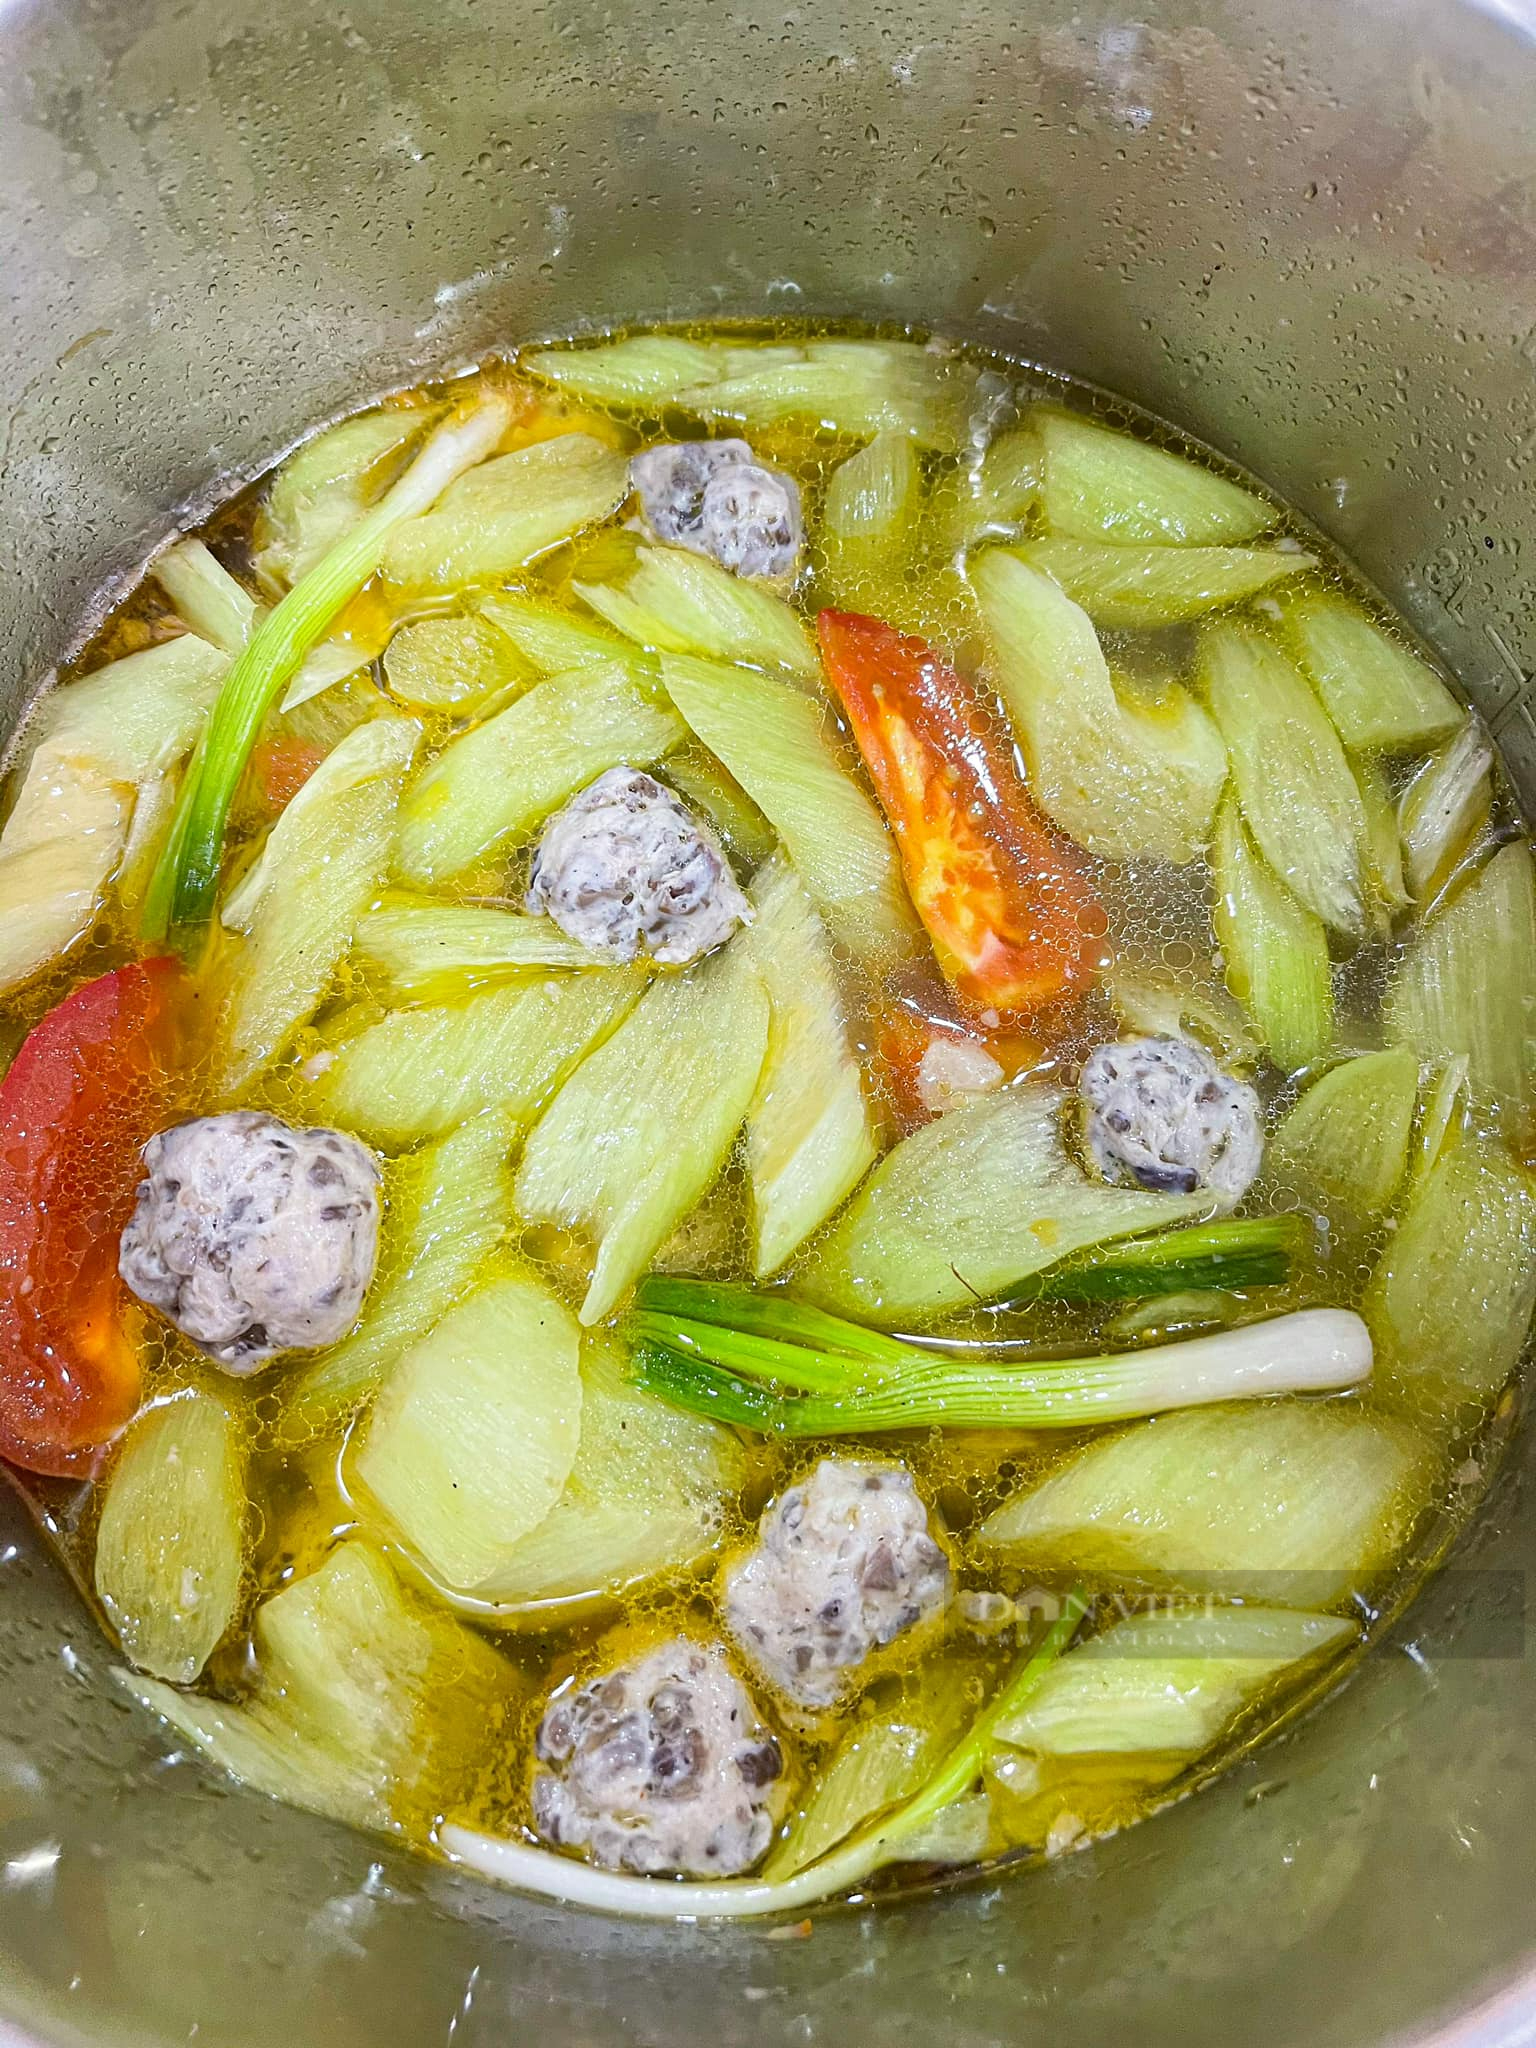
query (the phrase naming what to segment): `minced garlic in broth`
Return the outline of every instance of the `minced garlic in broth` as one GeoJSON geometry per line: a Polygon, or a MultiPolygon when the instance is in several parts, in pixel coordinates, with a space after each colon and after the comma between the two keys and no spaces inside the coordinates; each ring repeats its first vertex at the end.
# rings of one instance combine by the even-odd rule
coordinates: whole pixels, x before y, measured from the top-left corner
{"type": "MultiPolygon", "coordinates": [[[[510,1744],[482,1763],[478,1793],[449,1816],[504,1834],[528,1829],[531,1738],[552,1684],[589,1668],[597,1641],[645,1647],[684,1626],[719,1635],[711,1590],[718,1558],[748,1545],[766,1501],[824,1454],[903,1458],[950,1533],[962,1587],[1027,1596],[1026,1575],[983,1558],[972,1539],[982,1520],[1024,1481],[1036,1479],[1084,1442],[1087,1432],[935,1432],[785,1445],[744,1437],[749,1479],[705,1567],[651,1584],[630,1599],[558,1604],[551,1621],[536,1610],[488,1633],[526,1681],[510,1744]]],[[[251,1610],[258,1600],[307,1575],[360,1520],[345,1483],[345,1443],[335,1435],[286,1454],[271,1446],[292,1361],[280,1361],[250,1381],[224,1381],[176,1331],[147,1318],[144,1337],[148,1396],[214,1380],[242,1417],[252,1444],[251,1610]]],[[[1221,987],[1207,865],[1091,862],[1119,972],[1153,973],[1195,990],[1221,987]]],[[[982,665],[978,619],[944,507],[961,494],[955,458],[923,456],[931,506],[924,549],[891,604],[890,623],[928,638],[972,676],[982,665]]],[[[959,1348],[987,1343],[1019,1358],[1069,1356],[1164,1334],[1155,1320],[1127,1323],[1127,1303],[958,1312],[943,1325],[943,1340],[959,1348]]],[[[975,1715],[1017,1653],[1018,1623],[972,1625],[955,1612],[944,1635],[886,1651],[872,1700],[886,1706],[941,1667],[943,1693],[975,1715]]],[[[476,377],[525,398],[503,451],[576,429],[624,452],[698,431],[686,416],[577,404],[522,376],[515,356],[486,364],[476,377]]],[[[1002,425],[1037,399],[1085,412],[1155,444],[1217,465],[1172,428],[1071,379],[983,351],[970,351],[1002,425]]],[[[657,1270],[750,1281],[744,1170],[738,1159],[654,1261],[657,1270]]],[[[350,963],[294,1054],[235,1099],[300,1123],[312,1117],[301,1069],[329,1048],[336,1018],[383,1014],[386,990],[350,963]]],[[[1357,1306],[1389,1225],[1360,1235],[1320,1234],[1318,1259],[1284,1287],[1254,1296],[1250,1314],[1314,1305],[1357,1306]]],[[[91,937],[0,1011],[0,1045],[8,1051],[65,992],[137,952],[132,935],[114,909],[91,937]]],[[[1061,1846],[1134,1818],[1191,1780],[1189,1772],[1154,1787],[1078,1785],[1073,1810],[1046,1830],[1038,1813],[1019,1808],[1017,1846],[1061,1846]]],[[[895,995],[915,1017],[947,1010],[933,963],[900,967],[894,989],[871,987],[846,949],[838,964],[870,1088],[883,1090],[874,1016],[895,995]]],[[[268,735],[321,751],[390,702],[382,660],[365,675],[272,722],[268,735]]],[[[830,471],[858,445],[794,424],[749,433],[757,457],[798,479],[813,540],[830,471]]],[[[537,560],[519,587],[581,610],[571,588],[625,562],[632,538],[613,522],[537,560]]],[[[1380,1597],[1378,1621],[1397,1612],[1479,1498],[1463,1480],[1428,1495],[1413,1547],[1380,1597]]],[[[1047,1044],[1020,1041],[1014,1072],[1070,1079],[1087,1051],[1118,1028],[1103,987],[1084,997],[1047,1044]]],[[[100,624],[70,671],[79,675],[168,635],[175,613],[149,580],[100,624]]],[[[1340,1043],[1368,1049],[1393,941],[1386,935],[1361,947],[1340,976],[1340,1043]]],[[[86,1489],[26,1478],[79,1582],[90,1588],[94,1506],[86,1489]]],[[[400,600],[376,579],[348,608],[335,629],[370,647],[404,623],[458,611],[460,599],[400,600]]],[[[1189,627],[1104,634],[1115,667],[1188,679],[1195,638],[1189,627]]],[[[794,1815],[835,1745],[862,1709],[812,1718],[784,1735],[794,1815]]],[[[247,581],[264,480],[233,496],[202,531],[220,558],[247,581]]],[[[580,1245],[545,1227],[526,1230],[516,1248],[573,1305],[584,1288],[588,1256],[580,1245]]],[[[1337,1664],[1250,1709],[1221,1754],[1244,1749],[1340,1675],[1337,1664]]],[[[451,899],[519,901],[526,878],[527,851],[471,871],[444,893],[451,899]]],[[[256,1652],[245,1636],[219,1649],[203,1688],[237,1699],[249,1685],[256,1652]]],[[[1281,519],[1280,534],[1322,557],[1329,578],[1353,597],[1372,603],[1349,569],[1303,521],[1281,519]]],[[[235,812],[229,855],[236,868],[273,812],[248,790],[235,812]]],[[[682,329],[690,341],[779,341],[850,329],[682,329]]],[[[414,1795],[395,1814],[408,1841],[429,1848],[439,1811],[414,1795]]],[[[1297,1080],[1270,1073],[1261,1086],[1269,1122],[1296,1097],[1297,1080]]],[[[466,393],[474,378],[391,396],[389,406],[425,404],[466,393]]],[[[814,623],[822,565],[813,548],[794,600],[814,623]]],[[[1472,1454],[1487,1472],[1512,1409],[1507,1398],[1472,1454]]],[[[430,759],[466,721],[427,715],[423,759],[430,759]]],[[[185,1114],[208,1107],[207,1074],[191,1072],[179,1094],[185,1114]]],[[[1261,1212],[1294,1199],[1266,1174],[1248,1201],[1261,1212]]],[[[203,973],[214,1003],[227,942],[216,935],[203,973]]],[[[1515,806],[1502,784],[1495,795],[1493,831],[1512,828],[1515,806]]],[[[911,1111],[885,1094],[882,1111],[892,1125],[911,1111]]],[[[403,1170],[393,1157],[385,1163],[386,1204],[403,1170]]],[[[921,1881],[920,1866],[884,1877],[887,1886],[921,1881]]],[[[1007,1825],[994,1822],[993,1853],[1008,1852],[1007,1825]]],[[[843,762],[868,787],[849,738],[843,762]]],[[[385,1262],[374,1289],[395,1277],[385,1262]]]]}

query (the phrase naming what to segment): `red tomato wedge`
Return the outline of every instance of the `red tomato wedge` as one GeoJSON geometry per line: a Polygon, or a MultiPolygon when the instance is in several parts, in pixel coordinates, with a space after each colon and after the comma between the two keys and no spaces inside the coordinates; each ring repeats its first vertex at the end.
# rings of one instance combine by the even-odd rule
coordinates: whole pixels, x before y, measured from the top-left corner
{"type": "Polygon", "coordinates": [[[325,758],[325,747],[292,737],[260,742],[253,752],[252,767],[264,804],[272,811],[282,811],[325,758]]]}
{"type": "Polygon", "coordinates": [[[90,1474],[105,1446],[135,1414],[141,1393],[136,1311],[117,1273],[118,1244],[142,1172],[140,1146],[170,1119],[183,983],[175,962],[160,960],[122,967],[78,989],[46,1015],[27,1037],[0,1086],[0,1456],[35,1473],[90,1474]]]}
{"type": "Polygon", "coordinates": [[[825,610],[818,620],[822,655],[900,849],[908,889],[946,977],[966,1005],[1024,1017],[1086,987],[1106,963],[1105,917],[1080,858],[1042,819],[1028,793],[1011,746],[989,733],[983,700],[930,646],[871,617],[825,610]]]}

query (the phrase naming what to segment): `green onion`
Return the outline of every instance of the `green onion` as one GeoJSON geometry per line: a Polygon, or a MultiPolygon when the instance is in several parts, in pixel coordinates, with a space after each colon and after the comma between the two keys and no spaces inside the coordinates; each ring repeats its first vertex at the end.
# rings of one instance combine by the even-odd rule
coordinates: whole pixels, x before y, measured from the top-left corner
{"type": "Polygon", "coordinates": [[[589,1865],[452,1824],[442,1827],[439,1840],[452,1859],[527,1892],[632,1917],[669,1919],[759,1917],[851,1894],[925,1830],[938,1814],[969,1792],[980,1776],[999,1724],[1017,1717],[1074,1639],[1089,1603],[1080,1588],[1065,1596],[1059,1615],[1037,1646],[1027,1652],[997,1695],[918,1791],[852,1838],[786,1880],[747,1879],[694,1883],[630,1876],[596,1870],[589,1865]]]}
{"type": "Polygon", "coordinates": [[[490,397],[436,429],[408,470],[379,503],[326,552],[260,624],[225,679],[200,748],[185,779],[170,832],[146,899],[143,920],[144,937],[159,942],[174,928],[189,930],[206,923],[217,891],[226,825],[233,798],[269,710],[336,615],[374,574],[386,539],[404,521],[425,511],[454,479],[490,454],[507,426],[511,411],[504,400],[490,397]]]}
{"type": "MultiPolygon", "coordinates": [[[[1084,1252],[1004,1290],[989,1307],[1001,1312],[1043,1300],[1082,1303],[1135,1300],[1213,1288],[1232,1289],[1283,1284],[1290,1280],[1312,1244],[1312,1228],[1304,1217],[1291,1213],[1274,1216],[1221,1220],[1084,1252]]],[[[720,1326],[715,1333],[766,1338],[837,1355],[900,1366],[929,1362],[932,1352],[801,1302],[788,1295],[682,1277],[652,1275],[640,1285],[635,1302],[647,1336],[668,1343],[670,1329],[683,1323],[720,1326]]],[[[699,1354],[723,1366],[732,1361],[705,1347],[699,1354]]]]}
{"type": "MultiPolygon", "coordinates": [[[[801,1391],[839,1396],[860,1391],[869,1382],[886,1376],[892,1368],[746,1332],[684,1318],[640,1313],[631,1318],[627,1328],[642,1343],[657,1343],[676,1353],[751,1378],[777,1382],[801,1391]]],[[[920,1361],[923,1355],[915,1351],[908,1356],[920,1361]]]]}
{"type": "Polygon", "coordinates": [[[768,1435],[791,1439],[927,1428],[1063,1428],[1093,1426],[1207,1403],[1352,1387],[1368,1377],[1373,1356],[1362,1319],[1349,1310],[1315,1309],[1123,1354],[1057,1360],[1026,1368],[954,1361],[915,1350],[899,1372],[800,1347],[689,1323],[665,1342],[657,1339],[658,1316],[640,1317],[631,1369],[639,1385],[680,1407],[768,1435]],[[771,1390],[784,1386],[810,1389],[787,1397],[771,1390]]]}
{"type": "Polygon", "coordinates": [[[1312,1228],[1302,1215],[1289,1214],[1215,1221],[1086,1252],[1029,1278],[992,1305],[1001,1311],[1041,1300],[1075,1303],[1144,1299],[1160,1295],[1217,1288],[1228,1289],[1285,1284],[1307,1253],[1312,1241],[1312,1228]]]}
{"type": "Polygon", "coordinates": [[[675,1276],[651,1275],[642,1282],[635,1296],[636,1309],[664,1317],[679,1317],[853,1357],[901,1365],[922,1354],[900,1340],[810,1306],[784,1294],[675,1276]]]}

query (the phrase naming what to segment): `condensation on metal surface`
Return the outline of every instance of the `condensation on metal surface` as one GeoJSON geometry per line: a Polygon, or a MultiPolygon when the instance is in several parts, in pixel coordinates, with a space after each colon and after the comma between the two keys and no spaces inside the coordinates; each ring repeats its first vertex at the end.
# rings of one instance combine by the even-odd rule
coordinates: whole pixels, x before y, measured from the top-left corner
{"type": "MultiPolygon", "coordinates": [[[[233,10],[212,0],[11,0],[0,23],[0,703],[14,708],[89,608],[215,487],[260,469],[297,429],[378,389],[523,337],[664,314],[849,311],[973,333],[1116,388],[1245,460],[1337,537],[1448,658],[1493,720],[1517,778],[1535,792],[1536,546],[1536,62],[1511,28],[1447,0],[1273,6],[1272,0],[1030,0],[857,0],[344,0],[233,10]]],[[[1381,1655],[1328,1713],[1197,1801],[1043,1875],[869,1915],[825,1915],[807,1940],[695,1928],[632,1930],[502,1896],[219,1785],[111,1694],[105,1649],[17,1526],[0,1525],[0,1724],[36,1773],[41,1799],[0,1788],[0,2008],[45,2040],[340,2048],[710,2042],[725,2048],[838,2047],[912,2028],[965,2048],[1034,2038],[1055,2048],[1226,2048],[1238,2028],[1279,2048],[1354,2048],[1421,2037],[1429,2016],[1471,2012],[1529,1958],[1536,1666],[1381,1655]]],[[[1530,1540],[1507,1493],[1472,1559],[1523,1568],[1530,1540]]],[[[1472,2048],[1516,2037],[1523,1993],[1440,2036],[1472,2048]]]]}

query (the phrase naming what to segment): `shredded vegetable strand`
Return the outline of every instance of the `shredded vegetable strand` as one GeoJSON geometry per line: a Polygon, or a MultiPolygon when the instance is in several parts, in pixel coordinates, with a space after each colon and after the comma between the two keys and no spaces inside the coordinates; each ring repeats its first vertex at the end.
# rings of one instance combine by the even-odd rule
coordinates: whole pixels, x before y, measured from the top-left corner
{"type": "Polygon", "coordinates": [[[1059,1615],[1037,1646],[1027,1653],[993,1701],[915,1794],[863,1831],[791,1877],[777,1881],[744,1879],[702,1883],[620,1875],[450,1823],[439,1830],[440,1845],[454,1860],[526,1892],[631,1917],[659,1919],[750,1918],[805,1907],[838,1896],[857,1898],[859,1887],[940,1812],[968,1791],[982,1771],[995,1728],[1019,1712],[1074,1639],[1089,1603],[1080,1588],[1064,1597],[1059,1615]]]}
{"type": "Polygon", "coordinates": [[[345,534],[263,620],[226,676],[200,749],[185,780],[170,834],[145,903],[144,935],[158,941],[174,927],[195,928],[207,921],[217,892],[225,830],[233,797],[268,711],[335,616],[374,574],[385,540],[400,523],[427,510],[451,482],[493,452],[511,416],[504,400],[488,398],[436,430],[409,469],[378,504],[345,534]]]}

